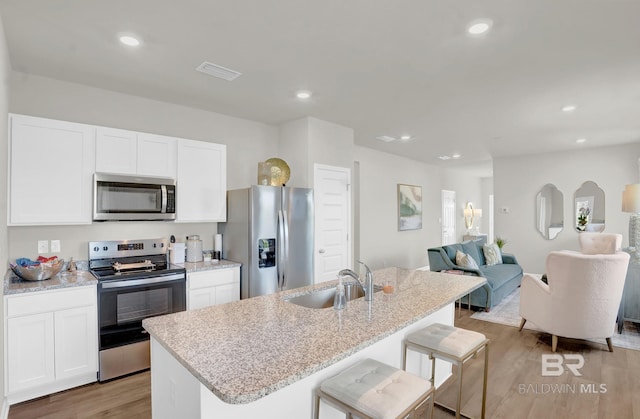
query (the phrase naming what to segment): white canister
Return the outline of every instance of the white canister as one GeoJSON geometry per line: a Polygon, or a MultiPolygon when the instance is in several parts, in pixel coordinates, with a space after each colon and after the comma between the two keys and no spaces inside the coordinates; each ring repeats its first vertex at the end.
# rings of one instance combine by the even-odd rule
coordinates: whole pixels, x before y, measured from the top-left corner
{"type": "Polygon", "coordinates": [[[169,246],[170,263],[175,264],[183,264],[185,261],[185,247],[186,247],[185,243],[171,243],[170,248],[169,246]]]}
{"type": "Polygon", "coordinates": [[[201,262],[203,259],[202,246],[202,242],[197,235],[187,236],[186,247],[186,262],[201,262]]]}

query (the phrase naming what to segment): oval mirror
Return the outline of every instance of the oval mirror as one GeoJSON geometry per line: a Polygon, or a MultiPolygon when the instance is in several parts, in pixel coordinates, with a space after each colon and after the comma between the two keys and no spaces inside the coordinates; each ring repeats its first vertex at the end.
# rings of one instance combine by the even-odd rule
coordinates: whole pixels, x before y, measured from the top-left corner
{"type": "Polygon", "coordinates": [[[597,232],[602,232],[605,227],[605,198],[604,191],[594,182],[588,181],[583,183],[579,189],[574,193],[574,225],[576,230],[580,232],[584,231],[597,232]]]}
{"type": "Polygon", "coordinates": [[[552,184],[545,184],[536,196],[536,225],[537,229],[544,238],[550,240],[554,239],[563,229],[564,224],[563,219],[564,210],[563,205],[563,194],[552,184]]]}

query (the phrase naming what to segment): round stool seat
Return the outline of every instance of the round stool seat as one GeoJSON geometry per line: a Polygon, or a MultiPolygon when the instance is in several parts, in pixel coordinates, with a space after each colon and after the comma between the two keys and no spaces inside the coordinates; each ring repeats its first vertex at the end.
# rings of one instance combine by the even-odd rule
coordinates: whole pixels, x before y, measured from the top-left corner
{"type": "Polygon", "coordinates": [[[434,392],[431,383],[427,380],[372,359],[365,359],[344,370],[335,376],[323,381],[320,386],[321,392],[354,409],[372,418],[385,419],[397,418],[410,407],[434,392]]]}
{"type": "Polygon", "coordinates": [[[464,358],[471,352],[475,350],[478,346],[486,341],[486,336],[480,333],[443,324],[436,323],[406,336],[406,340],[411,343],[427,348],[431,349],[437,352],[451,355],[459,359],[464,358]]]}

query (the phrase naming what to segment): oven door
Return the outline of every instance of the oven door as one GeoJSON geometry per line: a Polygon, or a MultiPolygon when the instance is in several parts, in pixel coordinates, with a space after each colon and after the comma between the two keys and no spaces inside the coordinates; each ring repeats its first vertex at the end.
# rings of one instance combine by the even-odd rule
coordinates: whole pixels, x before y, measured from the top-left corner
{"type": "Polygon", "coordinates": [[[94,174],[94,208],[93,219],[97,221],[116,220],[174,220],[176,215],[175,206],[175,180],[168,179],[99,174],[94,174]]]}
{"type": "Polygon", "coordinates": [[[182,273],[176,273],[165,276],[158,276],[146,278],[99,282],[99,316],[100,338],[100,350],[116,347],[149,339],[148,335],[142,327],[142,319],[186,310],[186,275],[182,273]]]}

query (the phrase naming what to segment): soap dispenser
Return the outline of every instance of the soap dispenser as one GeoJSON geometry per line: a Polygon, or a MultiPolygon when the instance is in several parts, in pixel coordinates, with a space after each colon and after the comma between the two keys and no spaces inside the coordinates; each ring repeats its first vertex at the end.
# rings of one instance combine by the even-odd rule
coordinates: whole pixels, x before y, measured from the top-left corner
{"type": "Polygon", "coordinates": [[[346,300],[345,288],[342,282],[342,276],[338,276],[338,283],[336,287],[333,306],[334,310],[341,310],[345,308],[347,303],[346,300]]]}

